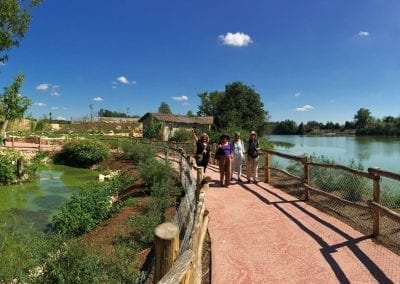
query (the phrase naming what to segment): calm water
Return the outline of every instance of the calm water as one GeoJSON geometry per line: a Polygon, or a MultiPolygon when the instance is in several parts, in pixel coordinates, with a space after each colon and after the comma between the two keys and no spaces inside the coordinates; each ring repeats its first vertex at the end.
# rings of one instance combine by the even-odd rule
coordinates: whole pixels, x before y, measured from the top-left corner
{"type": "Polygon", "coordinates": [[[334,159],[337,164],[347,165],[353,160],[357,162],[361,162],[365,169],[369,167],[379,167],[383,169],[398,173],[400,172],[400,138],[386,137],[357,137],[353,136],[343,137],[309,136],[287,135],[269,135],[270,140],[274,142],[275,146],[275,150],[296,155],[309,154],[323,155],[331,159],[334,159]]]}
{"type": "Polygon", "coordinates": [[[96,178],[97,173],[86,169],[80,169],[57,165],[53,165],[40,171],[40,177],[37,181],[20,185],[4,186],[0,186],[0,224],[5,224],[18,227],[21,226],[29,226],[39,230],[44,229],[49,221],[52,214],[56,213],[61,207],[64,202],[75,192],[81,188],[82,183],[96,178]]]}

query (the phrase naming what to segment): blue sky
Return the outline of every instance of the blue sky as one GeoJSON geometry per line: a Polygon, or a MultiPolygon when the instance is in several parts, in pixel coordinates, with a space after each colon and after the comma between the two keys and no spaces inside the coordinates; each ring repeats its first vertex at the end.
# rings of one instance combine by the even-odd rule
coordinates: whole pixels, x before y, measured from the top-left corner
{"type": "Polygon", "coordinates": [[[34,10],[30,29],[18,48],[13,48],[9,53],[9,61],[0,68],[0,86],[9,85],[16,73],[23,72],[26,77],[21,93],[31,98],[34,104],[28,112],[37,118],[52,111],[53,118],[74,118],[90,115],[90,104],[95,112],[101,108],[141,115],[150,111],[156,111],[161,101],[167,102],[175,114],[186,114],[189,109],[197,113],[199,101],[197,94],[204,91],[223,90],[227,83],[239,80],[254,87],[259,94],[272,121],[288,119],[305,122],[310,120],[343,122],[351,119],[361,106],[370,109],[374,117],[400,116],[400,0],[309,0],[305,1],[289,0],[262,1],[258,0],[238,1],[196,0],[175,1],[91,0],[47,0],[34,10]]]}

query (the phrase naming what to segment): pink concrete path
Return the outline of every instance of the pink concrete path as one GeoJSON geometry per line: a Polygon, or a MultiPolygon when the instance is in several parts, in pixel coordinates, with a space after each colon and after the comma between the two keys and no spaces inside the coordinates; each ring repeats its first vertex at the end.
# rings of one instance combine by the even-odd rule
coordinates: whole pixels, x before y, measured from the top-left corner
{"type": "Polygon", "coordinates": [[[368,283],[400,283],[400,257],[382,246],[375,244],[371,239],[338,220],[273,187],[261,182],[257,185],[244,183],[232,185],[228,188],[218,187],[216,182],[219,180],[218,171],[215,166],[211,166],[205,173],[213,179],[206,194],[206,206],[209,211],[209,233],[211,238],[212,270],[212,283],[368,283]]]}

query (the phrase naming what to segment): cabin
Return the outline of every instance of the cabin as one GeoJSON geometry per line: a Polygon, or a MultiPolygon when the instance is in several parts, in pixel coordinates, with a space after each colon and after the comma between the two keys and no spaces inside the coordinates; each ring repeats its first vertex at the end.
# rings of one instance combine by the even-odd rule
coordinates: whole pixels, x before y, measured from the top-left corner
{"type": "Polygon", "coordinates": [[[213,116],[201,116],[203,117],[178,115],[159,113],[146,113],[146,114],[138,120],[143,124],[143,134],[155,124],[153,123],[161,123],[161,136],[163,141],[168,141],[169,138],[173,136],[175,131],[179,129],[184,129],[189,130],[196,129],[196,133],[209,131],[214,120],[213,116]]]}

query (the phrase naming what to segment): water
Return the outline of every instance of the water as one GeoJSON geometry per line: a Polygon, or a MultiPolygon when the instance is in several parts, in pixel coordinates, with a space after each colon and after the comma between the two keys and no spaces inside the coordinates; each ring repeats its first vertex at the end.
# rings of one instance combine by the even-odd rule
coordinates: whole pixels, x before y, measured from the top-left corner
{"type": "Polygon", "coordinates": [[[39,230],[45,229],[52,215],[59,211],[64,202],[69,199],[72,193],[78,191],[83,183],[89,180],[95,180],[97,173],[86,169],[80,169],[57,165],[53,165],[39,171],[39,179],[34,182],[20,185],[4,186],[0,186],[0,224],[3,225],[18,227],[20,226],[29,227],[39,230]]]}
{"type": "Polygon", "coordinates": [[[398,173],[400,172],[400,138],[394,137],[382,137],[334,136],[309,136],[287,135],[270,135],[270,140],[274,142],[276,151],[297,155],[309,154],[321,155],[334,160],[336,164],[348,165],[353,159],[356,163],[361,162],[365,169],[369,167],[379,167],[382,169],[398,173]]]}

